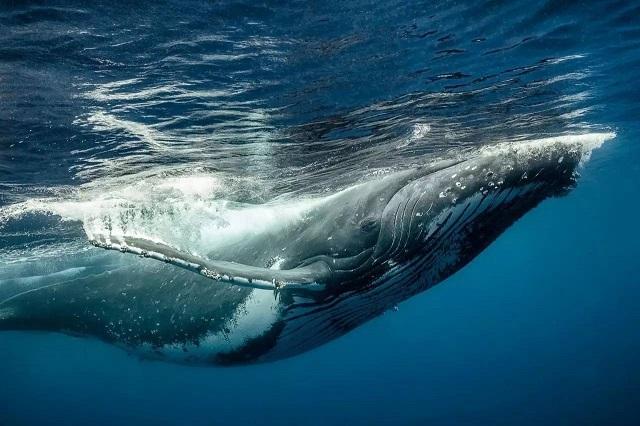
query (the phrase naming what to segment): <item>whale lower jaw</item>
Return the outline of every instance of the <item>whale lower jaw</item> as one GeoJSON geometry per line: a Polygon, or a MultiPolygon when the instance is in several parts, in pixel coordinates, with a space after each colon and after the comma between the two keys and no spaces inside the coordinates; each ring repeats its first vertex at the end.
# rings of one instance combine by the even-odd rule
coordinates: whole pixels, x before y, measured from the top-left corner
{"type": "MultiPolygon", "coordinates": [[[[490,199],[515,201],[517,197],[529,197],[537,188],[532,184],[518,193],[507,195],[499,193],[487,196],[478,195],[467,204],[453,206],[451,210],[440,214],[439,219],[443,225],[439,229],[440,236],[432,240],[418,256],[402,262],[389,262],[393,265],[386,273],[364,288],[353,289],[317,304],[304,300],[298,305],[289,306],[283,319],[284,324],[277,338],[277,343],[257,360],[264,362],[290,357],[317,347],[348,332],[363,323],[388,311],[407,299],[430,288],[466,265],[505,229],[545,198],[532,196],[525,205],[519,205],[511,210],[504,203],[492,204],[490,199]],[[500,226],[491,227],[482,238],[471,246],[468,245],[470,236],[488,226],[489,222],[478,225],[478,217],[484,215],[489,219],[503,220],[500,226]]],[[[433,232],[425,236],[426,241],[433,236],[433,232]]]]}

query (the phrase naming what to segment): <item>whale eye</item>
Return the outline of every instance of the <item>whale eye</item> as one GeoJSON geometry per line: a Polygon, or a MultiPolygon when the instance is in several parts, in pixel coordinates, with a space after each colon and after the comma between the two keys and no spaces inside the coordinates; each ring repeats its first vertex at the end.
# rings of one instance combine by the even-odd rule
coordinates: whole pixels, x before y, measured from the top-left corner
{"type": "Polygon", "coordinates": [[[360,221],[360,229],[362,232],[369,233],[374,231],[378,229],[378,222],[375,218],[369,217],[368,217],[360,221]]]}

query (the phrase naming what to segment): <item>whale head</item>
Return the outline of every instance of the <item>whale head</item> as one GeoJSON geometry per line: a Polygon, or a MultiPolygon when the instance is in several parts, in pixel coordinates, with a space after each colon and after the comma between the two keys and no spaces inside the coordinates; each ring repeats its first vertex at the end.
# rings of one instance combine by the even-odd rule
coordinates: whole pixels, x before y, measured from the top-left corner
{"type": "Polygon", "coordinates": [[[374,263],[390,263],[403,265],[417,256],[428,263],[429,284],[434,284],[446,270],[459,268],[459,263],[465,263],[521,216],[546,198],[564,194],[575,185],[579,166],[591,152],[595,141],[591,138],[564,137],[540,140],[519,144],[504,144],[484,149],[464,160],[413,178],[394,193],[381,214],[379,233],[373,254],[374,263]]]}
{"type": "MultiPolygon", "coordinates": [[[[390,176],[377,182],[371,193],[381,204],[370,210],[364,231],[376,236],[367,235],[368,245],[360,246],[361,254],[332,260],[339,266],[330,290],[317,300],[292,298],[281,321],[280,339],[284,342],[296,342],[296,351],[305,350],[352,329],[368,319],[380,314],[404,300],[442,281],[466,265],[512,224],[546,198],[563,195],[575,186],[580,166],[589,158],[592,151],[613,134],[557,137],[515,144],[503,144],[485,148],[468,156],[390,176]]],[[[264,354],[265,360],[286,355],[276,347],[273,352],[264,354]]],[[[355,226],[348,238],[355,238],[358,232],[355,226]]]]}
{"type": "MultiPolygon", "coordinates": [[[[310,221],[296,235],[303,244],[289,260],[288,267],[321,263],[330,273],[325,278],[329,292],[340,292],[363,285],[369,287],[372,276],[392,270],[400,270],[416,257],[429,258],[428,265],[422,263],[422,272],[449,269],[480,251],[520,216],[546,198],[564,194],[575,185],[579,167],[589,156],[593,149],[613,135],[609,134],[592,134],[581,136],[568,136],[496,145],[450,159],[393,173],[350,188],[331,197],[313,213],[310,221]]],[[[439,279],[436,274],[431,279],[435,283],[439,279]]]]}

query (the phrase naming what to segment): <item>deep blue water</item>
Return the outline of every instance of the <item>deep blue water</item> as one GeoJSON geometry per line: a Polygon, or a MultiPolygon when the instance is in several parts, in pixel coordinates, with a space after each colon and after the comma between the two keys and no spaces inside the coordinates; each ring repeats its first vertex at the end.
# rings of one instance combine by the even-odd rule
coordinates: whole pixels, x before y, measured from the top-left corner
{"type": "MultiPolygon", "coordinates": [[[[404,167],[452,150],[465,150],[498,142],[598,131],[616,131],[617,137],[594,152],[575,189],[564,197],[547,200],[516,223],[466,267],[442,283],[338,339],[302,355],[274,363],[228,368],[186,366],[143,360],[98,340],[43,332],[0,332],[0,425],[152,424],[157,425],[293,424],[574,425],[632,425],[640,423],[639,308],[637,193],[640,125],[640,5],[629,2],[428,2],[262,3],[177,1],[128,3],[114,2],[0,2],[0,266],[20,261],[39,262],[88,244],[80,223],[61,219],[86,193],[135,194],[137,201],[154,203],[126,185],[153,185],[157,178],[210,177],[221,180],[225,200],[258,202],[336,191],[381,170],[404,167]]],[[[193,211],[184,221],[199,224],[193,211]]]]}

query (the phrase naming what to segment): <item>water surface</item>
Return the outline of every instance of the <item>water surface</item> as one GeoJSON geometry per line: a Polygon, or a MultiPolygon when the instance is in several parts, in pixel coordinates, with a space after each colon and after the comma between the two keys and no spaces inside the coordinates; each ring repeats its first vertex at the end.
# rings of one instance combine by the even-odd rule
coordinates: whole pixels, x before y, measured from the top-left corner
{"type": "Polygon", "coordinates": [[[632,2],[413,2],[280,3],[174,1],[128,2],[1,2],[0,7],[0,263],[42,262],[88,249],[86,226],[108,220],[196,243],[204,218],[226,220],[238,204],[287,203],[334,192],[378,175],[494,143],[614,130],[618,137],[593,154],[576,189],[566,197],[550,200],[523,218],[469,266],[444,283],[336,341],[297,358],[266,365],[228,369],[193,368],[143,361],[97,341],[53,334],[5,332],[0,335],[0,424],[240,424],[253,422],[287,424],[637,424],[640,375],[636,366],[638,349],[637,210],[640,37],[640,7],[632,2]],[[144,223],[127,221],[131,205],[151,212],[144,223]]]}

